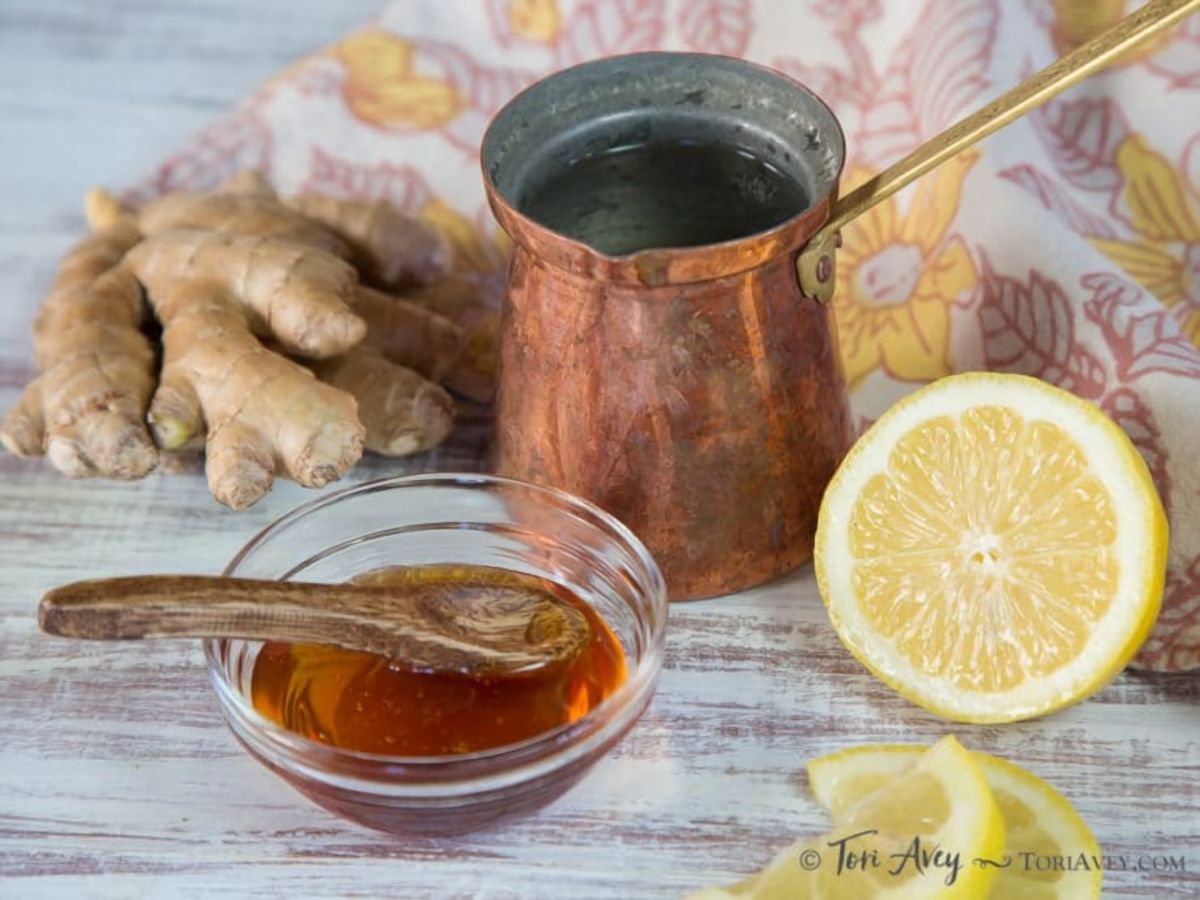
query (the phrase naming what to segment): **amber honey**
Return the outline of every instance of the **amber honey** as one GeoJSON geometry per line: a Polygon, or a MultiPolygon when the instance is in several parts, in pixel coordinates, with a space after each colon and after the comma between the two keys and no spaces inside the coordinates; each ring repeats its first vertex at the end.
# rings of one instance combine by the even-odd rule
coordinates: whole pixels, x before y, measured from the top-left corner
{"type": "Polygon", "coordinates": [[[268,642],[257,656],[252,677],[252,700],[256,709],[270,720],[307,738],[348,750],[400,756],[434,756],[474,752],[521,741],[581,718],[617,689],[627,676],[624,650],[611,630],[588,604],[560,585],[532,576],[494,568],[454,566],[396,567],[370,573],[357,580],[377,584],[443,583],[521,586],[550,591],[582,612],[590,624],[591,638],[573,662],[541,674],[484,678],[412,671],[381,656],[325,646],[268,642]]]}

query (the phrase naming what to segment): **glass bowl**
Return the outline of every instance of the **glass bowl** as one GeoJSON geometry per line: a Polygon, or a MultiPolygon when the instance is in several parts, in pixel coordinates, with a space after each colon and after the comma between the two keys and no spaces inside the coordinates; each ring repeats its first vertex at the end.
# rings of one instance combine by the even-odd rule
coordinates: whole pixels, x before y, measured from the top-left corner
{"type": "Polygon", "coordinates": [[[625,526],[592,504],[556,490],[502,478],[475,474],[435,474],[390,478],[339,491],[282,516],[251,540],[224,570],[226,576],[340,583],[367,571],[397,565],[466,564],[498,567],[545,577],[569,589],[596,611],[622,643],[628,663],[628,680],[581,719],[521,742],[469,754],[432,757],[401,757],[349,751],[316,742],[274,724],[255,710],[250,699],[251,678],[261,642],[213,639],[204,643],[209,673],[225,719],[238,740],[256,758],[320,806],[367,826],[397,833],[460,834],[539,809],[567,790],[632,727],[651,699],[662,664],[667,603],[662,574],[644,546],[625,526]]]}

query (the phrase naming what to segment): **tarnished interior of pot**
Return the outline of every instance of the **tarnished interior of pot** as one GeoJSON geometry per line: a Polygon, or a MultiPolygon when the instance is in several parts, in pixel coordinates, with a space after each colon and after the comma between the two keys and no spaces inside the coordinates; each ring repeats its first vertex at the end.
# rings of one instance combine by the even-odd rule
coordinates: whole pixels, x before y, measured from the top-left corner
{"type": "Polygon", "coordinates": [[[806,211],[834,190],[844,159],[844,139],[835,117],[820,99],[798,84],[766,68],[730,58],[702,54],[648,53],[599,60],[569,69],[530,87],[501,111],[486,134],[482,150],[486,176],[508,204],[543,225],[613,256],[655,246],[693,246],[733,239],[766,230],[806,211]]]}

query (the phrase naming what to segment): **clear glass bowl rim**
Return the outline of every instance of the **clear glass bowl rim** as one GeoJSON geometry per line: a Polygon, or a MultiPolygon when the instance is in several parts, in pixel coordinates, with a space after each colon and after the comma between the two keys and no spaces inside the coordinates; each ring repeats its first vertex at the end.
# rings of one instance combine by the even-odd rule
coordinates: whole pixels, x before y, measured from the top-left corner
{"type": "Polygon", "coordinates": [[[229,680],[218,655],[222,640],[205,640],[204,649],[211,682],[227,712],[235,717],[234,732],[251,731],[255,739],[289,760],[283,766],[322,781],[361,782],[361,778],[345,773],[346,766],[370,768],[377,790],[379,774],[403,781],[453,780],[507,773],[506,783],[524,767],[552,771],[587,753],[613,730],[625,731],[626,719],[638,716],[648,700],[663,661],[668,602],[662,574],[646,547],[623,523],[593,503],[556,488],[485,473],[439,472],[379,478],[339,490],[294,508],[265,526],[240,549],[221,574],[228,577],[260,546],[292,524],[355,496],[410,487],[511,487],[530,492],[584,517],[616,539],[644,570],[638,574],[649,603],[650,637],[644,653],[619,689],[579,720],[520,742],[473,753],[438,756],[394,756],[341,749],[308,739],[263,717],[229,680]],[[342,778],[329,770],[343,770],[342,778]]]}

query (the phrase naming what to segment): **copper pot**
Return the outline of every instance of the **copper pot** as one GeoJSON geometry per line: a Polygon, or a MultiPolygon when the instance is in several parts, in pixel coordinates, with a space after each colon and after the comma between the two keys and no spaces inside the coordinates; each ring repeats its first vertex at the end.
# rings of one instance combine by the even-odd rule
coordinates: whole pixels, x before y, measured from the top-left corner
{"type": "Polygon", "coordinates": [[[563,71],[523,92],[497,115],[485,136],[482,155],[487,192],[494,212],[515,243],[501,325],[496,466],[502,474],[553,485],[592,500],[621,519],[648,545],[665,574],[672,599],[699,598],[748,588],[789,570],[809,559],[821,493],[852,439],[845,387],[829,310],[799,291],[796,254],[829,214],[844,156],[843,133],[830,109],[806,88],[769,69],[727,58],[694,54],[651,53],[605,59],[563,71]],[[651,141],[662,131],[700,141],[726,141],[772,157],[804,188],[810,203],[777,227],[721,243],[609,256],[541,225],[518,209],[524,187],[547,168],[632,139],[651,141]]]}
{"type": "Polygon", "coordinates": [[[785,572],[809,559],[821,494],[852,439],[845,392],[829,310],[840,228],[917,177],[1200,8],[1200,0],[1153,0],[929,141],[839,200],[836,194],[845,151],[842,129],[828,107],[805,87],[769,69],[725,57],[656,52],[604,59],[560,72],[524,91],[497,114],[483,139],[482,158],[488,201],[515,244],[502,320],[497,425],[497,467],[505,474],[553,485],[587,497],[625,521],[652,551],[665,574],[672,599],[692,599],[745,589],[785,572]],[[771,227],[718,243],[608,255],[549,228],[522,212],[521,196],[540,174],[616,146],[663,136],[742,147],[774,161],[805,194],[794,214],[771,227]]]}

